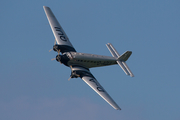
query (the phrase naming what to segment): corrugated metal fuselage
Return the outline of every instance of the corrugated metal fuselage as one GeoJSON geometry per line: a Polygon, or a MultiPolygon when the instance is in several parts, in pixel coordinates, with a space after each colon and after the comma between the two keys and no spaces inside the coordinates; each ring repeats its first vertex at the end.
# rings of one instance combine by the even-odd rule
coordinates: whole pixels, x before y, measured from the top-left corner
{"type": "Polygon", "coordinates": [[[117,61],[114,57],[112,57],[99,55],[91,54],[84,53],[72,52],[67,52],[66,54],[69,59],[70,59],[67,64],[69,65],[67,66],[76,65],[82,66],[87,68],[98,67],[112,65],[117,64],[116,60],[117,61]]]}

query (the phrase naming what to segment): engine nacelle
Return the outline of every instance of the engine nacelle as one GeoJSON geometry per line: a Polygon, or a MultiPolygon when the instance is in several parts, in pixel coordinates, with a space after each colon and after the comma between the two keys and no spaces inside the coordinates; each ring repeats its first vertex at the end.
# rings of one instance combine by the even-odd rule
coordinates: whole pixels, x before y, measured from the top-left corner
{"type": "Polygon", "coordinates": [[[76,78],[80,77],[80,75],[78,71],[75,71],[71,72],[70,78],[71,77],[72,78],[76,78]]]}
{"type": "Polygon", "coordinates": [[[61,55],[57,55],[56,58],[57,61],[62,63],[61,60],[62,56],[61,58],[61,55]]]}
{"type": "Polygon", "coordinates": [[[68,62],[70,59],[66,56],[68,55],[65,54],[61,55],[57,55],[56,58],[57,61],[67,66],[68,66],[68,62]]]}
{"type": "Polygon", "coordinates": [[[54,45],[53,48],[54,51],[59,51],[60,49],[60,45],[54,45]]]}

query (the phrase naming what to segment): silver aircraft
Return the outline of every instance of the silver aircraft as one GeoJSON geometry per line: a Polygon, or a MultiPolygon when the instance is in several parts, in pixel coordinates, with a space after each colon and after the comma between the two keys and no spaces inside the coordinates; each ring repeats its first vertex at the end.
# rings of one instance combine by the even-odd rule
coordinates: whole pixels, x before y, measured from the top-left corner
{"type": "Polygon", "coordinates": [[[133,74],[127,65],[126,62],[132,53],[131,51],[126,51],[124,54],[120,55],[113,46],[112,44],[108,43],[106,45],[113,57],[99,55],[83,53],[76,52],[75,48],[73,46],[70,42],[66,34],[57,20],[53,13],[49,7],[43,6],[45,12],[50,25],[55,38],[55,42],[53,48],[54,51],[58,52],[58,54],[55,59],[59,62],[71,68],[71,73],[70,78],[77,78],[79,77],[86,83],[98,94],[115,109],[117,110],[121,110],[121,109],[110,96],[106,91],[100,84],[92,74],[88,68],[105,66],[111,65],[118,64],[123,70],[126,74],[132,77],[134,76],[133,74]]]}

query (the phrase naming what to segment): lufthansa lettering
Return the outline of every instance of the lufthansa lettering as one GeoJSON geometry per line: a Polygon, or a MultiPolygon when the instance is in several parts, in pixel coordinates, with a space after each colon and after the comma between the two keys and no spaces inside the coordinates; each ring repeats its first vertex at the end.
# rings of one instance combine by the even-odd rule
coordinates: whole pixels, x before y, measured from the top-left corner
{"type": "Polygon", "coordinates": [[[98,82],[94,79],[89,79],[89,81],[94,82],[97,86],[97,90],[101,92],[106,92],[104,90],[98,82]]]}
{"type": "Polygon", "coordinates": [[[59,27],[55,27],[56,31],[57,31],[59,36],[62,41],[67,41],[67,39],[63,32],[63,30],[59,27]]]}

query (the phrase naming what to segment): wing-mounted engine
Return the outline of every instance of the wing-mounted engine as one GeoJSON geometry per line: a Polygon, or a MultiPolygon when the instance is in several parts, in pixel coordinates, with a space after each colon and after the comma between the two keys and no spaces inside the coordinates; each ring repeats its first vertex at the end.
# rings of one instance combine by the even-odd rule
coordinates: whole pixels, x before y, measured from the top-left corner
{"type": "Polygon", "coordinates": [[[82,67],[78,66],[70,66],[71,70],[71,74],[69,79],[67,80],[70,80],[72,78],[78,78],[78,77],[82,78],[83,75],[87,73],[89,73],[89,69],[87,68],[82,67]]]}
{"type": "Polygon", "coordinates": [[[65,45],[60,45],[56,44],[53,46],[53,50],[57,52],[59,52],[60,51],[63,55],[64,52],[68,52],[73,51],[71,52],[75,52],[77,51],[73,48],[65,45]]]}
{"type": "Polygon", "coordinates": [[[70,80],[72,78],[76,78],[80,77],[80,73],[81,75],[80,71],[72,71],[69,79],[67,80],[70,80]]]}
{"type": "Polygon", "coordinates": [[[55,42],[53,46],[53,49],[49,50],[49,52],[53,50],[56,52],[61,52],[63,55],[64,52],[68,52],[73,51],[71,52],[76,52],[75,49],[64,45],[60,45],[56,44],[56,39],[55,42]]]}
{"type": "Polygon", "coordinates": [[[55,44],[53,47],[53,50],[56,52],[61,51],[61,49],[60,45],[55,44]]]}

